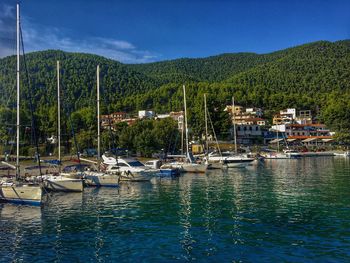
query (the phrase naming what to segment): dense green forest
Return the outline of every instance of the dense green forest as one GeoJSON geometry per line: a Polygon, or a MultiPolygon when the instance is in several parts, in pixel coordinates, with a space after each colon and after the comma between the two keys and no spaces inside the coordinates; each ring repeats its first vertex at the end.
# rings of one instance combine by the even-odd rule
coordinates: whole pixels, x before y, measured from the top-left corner
{"type": "MultiPolygon", "coordinates": [[[[246,106],[262,107],[268,117],[282,108],[293,107],[299,109],[311,109],[317,117],[338,132],[338,137],[344,141],[349,141],[350,115],[350,40],[333,42],[319,41],[267,54],[242,53],[221,55],[205,58],[192,59],[188,58],[153,63],[133,65],[121,63],[95,55],[57,51],[51,50],[31,53],[26,55],[26,63],[29,75],[29,79],[22,73],[22,111],[23,135],[32,138],[30,111],[30,101],[32,101],[38,137],[43,141],[46,137],[56,133],[56,100],[57,96],[56,69],[56,61],[60,59],[61,71],[62,104],[64,111],[63,118],[66,134],[71,134],[72,126],[79,136],[95,130],[96,94],[96,65],[100,65],[101,71],[102,113],[121,111],[133,113],[141,109],[154,110],[158,113],[181,110],[183,106],[182,84],[186,84],[190,123],[194,135],[200,135],[204,128],[203,93],[208,94],[208,104],[216,131],[224,137],[229,127],[227,115],[223,110],[226,104],[230,104],[233,95],[237,103],[246,106]]],[[[0,59],[0,119],[1,123],[0,134],[2,140],[9,141],[13,130],[15,98],[15,72],[16,64],[15,55],[0,59]]],[[[25,70],[22,56],[22,72],[25,70]]]]}

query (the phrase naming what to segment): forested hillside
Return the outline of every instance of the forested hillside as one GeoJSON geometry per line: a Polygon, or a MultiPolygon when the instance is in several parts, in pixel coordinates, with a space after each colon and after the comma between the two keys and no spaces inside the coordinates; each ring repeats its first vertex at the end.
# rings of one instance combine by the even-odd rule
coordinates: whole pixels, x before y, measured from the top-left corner
{"type": "MultiPolygon", "coordinates": [[[[233,54],[224,54],[207,58],[191,59],[187,58],[146,64],[128,65],[94,55],[49,50],[31,53],[25,56],[29,73],[29,85],[22,72],[22,82],[23,120],[29,123],[29,94],[33,97],[34,110],[38,120],[38,127],[43,137],[56,131],[56,61],[61,60],[61,73],[62,103],[65,109],[66,117],[73,116],[81,130],[90,130],[95,128],[94,119],[96,91],[96,67],[99,63],[101,70],[102,114],[118,110],[132,112],[141,109],[152,109],[159,113],[170,111],[181,110],[183,106],[182,84],[186,84],[188,92],[189,120],[197,135],[201,132],[203,112],[203,94],[208,93],[208,103],[217,130],[224,133],[227,128],[226,115],[221,112],[234,94],[237,103],[242,105],[263,107],[269,116],[281,108],[294,107],[301,109],[310,109],[327,123],[339,130],[350,129],[350,120],[346,112],[350,112],[350,40],[331,42],[322,41],[311,43],[268,54],[241,53],[233,54]]],[[[1,119],[2,123],[9,123],[12,118],[15,100],[15,56],[0,59],[0,91],[1,119]]]]}

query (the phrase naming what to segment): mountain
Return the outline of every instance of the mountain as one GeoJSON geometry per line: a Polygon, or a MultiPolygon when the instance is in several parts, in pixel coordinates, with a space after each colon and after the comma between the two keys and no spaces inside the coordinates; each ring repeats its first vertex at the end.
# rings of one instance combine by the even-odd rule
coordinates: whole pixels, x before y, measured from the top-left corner
{"type": "MultiPolygon", "coordinates": [[[[336,42],[320,41],[306,44],[267,54],[242,53],[226,54],[204,58],[187,58],[137,65],[124,64],[102,57],[90,54],[72,53],[51,50],[31,53],[26,55],[27,65],[31,83],[23,85],[22,96],[26,108],[28,108],[28,94],[32,94],[36,111],[41,118],[51,113],[51,126],[54,121],[54,112],[56,96],[56,60],[61,60],[61,78],[63,103],[69,112],[77,111],[83,108],[95,110],[96,64],[101,66],[102,113],[116,110],[133,111],[140,109],[151,109],[161,112],[182,109],[182,83],[187,85],[189,109],[193,112],[192,121],[200,122],[204,93],[208,94],[208,102],[212,110],[221,111],[234,94],[237,104],[263,107],[272,113],[284,107],[296,107],[300,109],[311,109],[316,113],[329,107],[330,101],[334,104],[336,100],[328,100],[329,97],[342,99],[350,97],[350,39],[336,42]]],[[[4,107],[12,107],[15,100],[15,56],[0,59],[0,104],[4,107]]]]}
{"type": "MultiPolygon", "coordinates": [[[[104,98],[109,97],[105,94],[111,95],[110,99],[114,101],[120,97],[129,96],[136,93],[145,92],[160,85],[157,81],[141,73],[134,71],[121,63],[95,55],[78,53],[73,53],[51,50],[46,51],[34,52],[26,55],[25,59],[29,75],[30,89],[35,101],[39,104],[54,104],[56,95],[57,84],[56,79],[56,61],[59,60],[61,69],[61,84],[66,103],[71,103],[74,110],[85,106],[89,106],[95,100],[96,94],[96,65],[100,65],[101,82],[103,86],[101,89],[104,94],[104,98]]],[[[14,101],[16,57],[10,56],[0,60],[0,89],[3,95],[0,99],[0,104],[5,106],[9,99],[14,101]]],[[[22,67],[21,72],[21,79],[24,85],[22,87],[22,94],[26,95],[30,94],[27,84],[23,58],[21,62],[22,67]]]]}
{"type": "Polygon", "coordinates": [[[235,74],[239,73],[264,63],[270,62],[278,59],[282,54],[277,52],[276,53],[267,55],[260,55],[252,53],[223,54],[206,58],[184,58],[173,60],[153,63],[132,65],[128,65],[129,68],[152,77],[163,83],[167,83],[172,82],[179,83],[191,81],[196,82],[204,81],[213,82],[219,82],[224,80],[235,74]]]}

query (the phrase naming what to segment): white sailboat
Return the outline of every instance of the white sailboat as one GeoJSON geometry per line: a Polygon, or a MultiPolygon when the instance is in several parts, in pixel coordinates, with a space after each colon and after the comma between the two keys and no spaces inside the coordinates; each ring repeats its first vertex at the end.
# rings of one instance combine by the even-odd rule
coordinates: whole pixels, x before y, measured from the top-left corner
{"type": "Polygon", "coordinates": [[[83,192],[83,180],[79,178],[75,178],[66,173],[61,173],[61,146],[60,117],[60,65],[58,60],[57,62],[57,101],[58,121],[57,125],[58,129],[58,155],[59,171],[58,175],[50,174],[43,175],[41,178],[43,183],[44,188],[49,191],[70,192],[83,192]]]}
{"type": "Polygon", "coordinates": [[[176,162],[168,163],[162,166],[161,169],[167,169],[169,168],[174,169],[178,169],[182,172],[197,173],[205,173],[207,169],[208,165],[206,164],[200,164],[195,162],[193,156],[190,154],[189,149],[188,129],[187,118],[186,92],[185,85],[183,85],[184,99],[185,124],[186,134],[185,132],[186,144],[186,152],[185,161],[183,162],[176,162]]]}
{"type": "Polygon", "coordinates": [[[103,186],[114,187],[119,187],[120,175],[119,173],[111,174],[105,173],[101,171],[100,170],[100,155],[101,157],[100,150],[100,101],[99,68],[99,64],[97,67],[97,121],[98,133],[97,137],[98,145],[97,166],[97,171],[88,171],[84,172],[84,175],[85,183],[90,186],[95,186],[99,187],[103,186]]]}
{"type": "Polygon", "coordinates": [[[16,72],[17,88],[17,101],[16,105],[17,111],[16,140],[16,181],[6,181],[0,182],[0,200],[3,201],[22,204],[40,205],[42,201],[42,189],[39,185],[35,184],[28,184],[20,182],[20,174],[19,155],[20,123],[20,115],[19,117],[20,109],[20,46],[20,17],[19,13],[20,11],[19,4],[17,4],[17,55],[17,68],[16,72]]]}
{"type": "Polygon", "coordinates": [[[223,161],[225,165],[229,168],[242,168],[252,164],[255,160],[256,159],[246,156],[248,155],[242,154],[238,154],[237,145],[237,135],[236,131],[235,114],[234,110],[235,108],[234,97],[232,97],[232,108],[233,120],[234,140],[235,150],[234,154],[229,155],[225,157],[223,157],[223,161]]]}
{"type": "MultiPolygon", "coordinates": [[[[293,150],[287,149],[282,152],[280,150],[280,146],[279,131],[278,126],[276,130],[277,136],[277,151],[271,151],[260,154],[266,159],[296,159],[302,157],[302,154],[299,152],[293,150]]],[[[287,147],[288,149],[288,144],[287,147]]]]}
{"type": "Polygon", "coordinates": [[[222,169],[223,167],[223,163],[224,159],[219,145],[217,139],[214,127],[212,121],[211,123],[210,115],[208,111],[207,106],[206,94],[204,94],[204,100],[205,120],[205,136],[206,148],[204,160],[208,164],[208,169],[222,169]],[[213,134],[216,142],[217,150],[217,151],[209,153],[208,134],[208,116],[210,117],[209,118],[213,134]]]}

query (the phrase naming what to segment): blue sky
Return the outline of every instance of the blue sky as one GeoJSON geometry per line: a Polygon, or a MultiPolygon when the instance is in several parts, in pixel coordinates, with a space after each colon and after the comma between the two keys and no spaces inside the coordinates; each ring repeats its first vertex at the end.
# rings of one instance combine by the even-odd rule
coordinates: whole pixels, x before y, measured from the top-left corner
{"type": "MultiPolygon", "coordinates": [[[[61,0],[57,1],[41,0],[22,1],[21,8],[22,26],[26,51],[53,49],[97,54],[127,63],[141,63],[185,57],[204,57],[223,53],[244,52],[266,53],[309,42],[320,40],[333,41],[350,38],[350,1],[340,0],[302,0],[298,1],[256,0],[237,1],[221,0],[162,0],[114,0],[61,0]]],[[[7,40],[14,37],[15,23],[15,0],[0,0],[0,57],[14,53],[14,41],[7,40]]]]}

